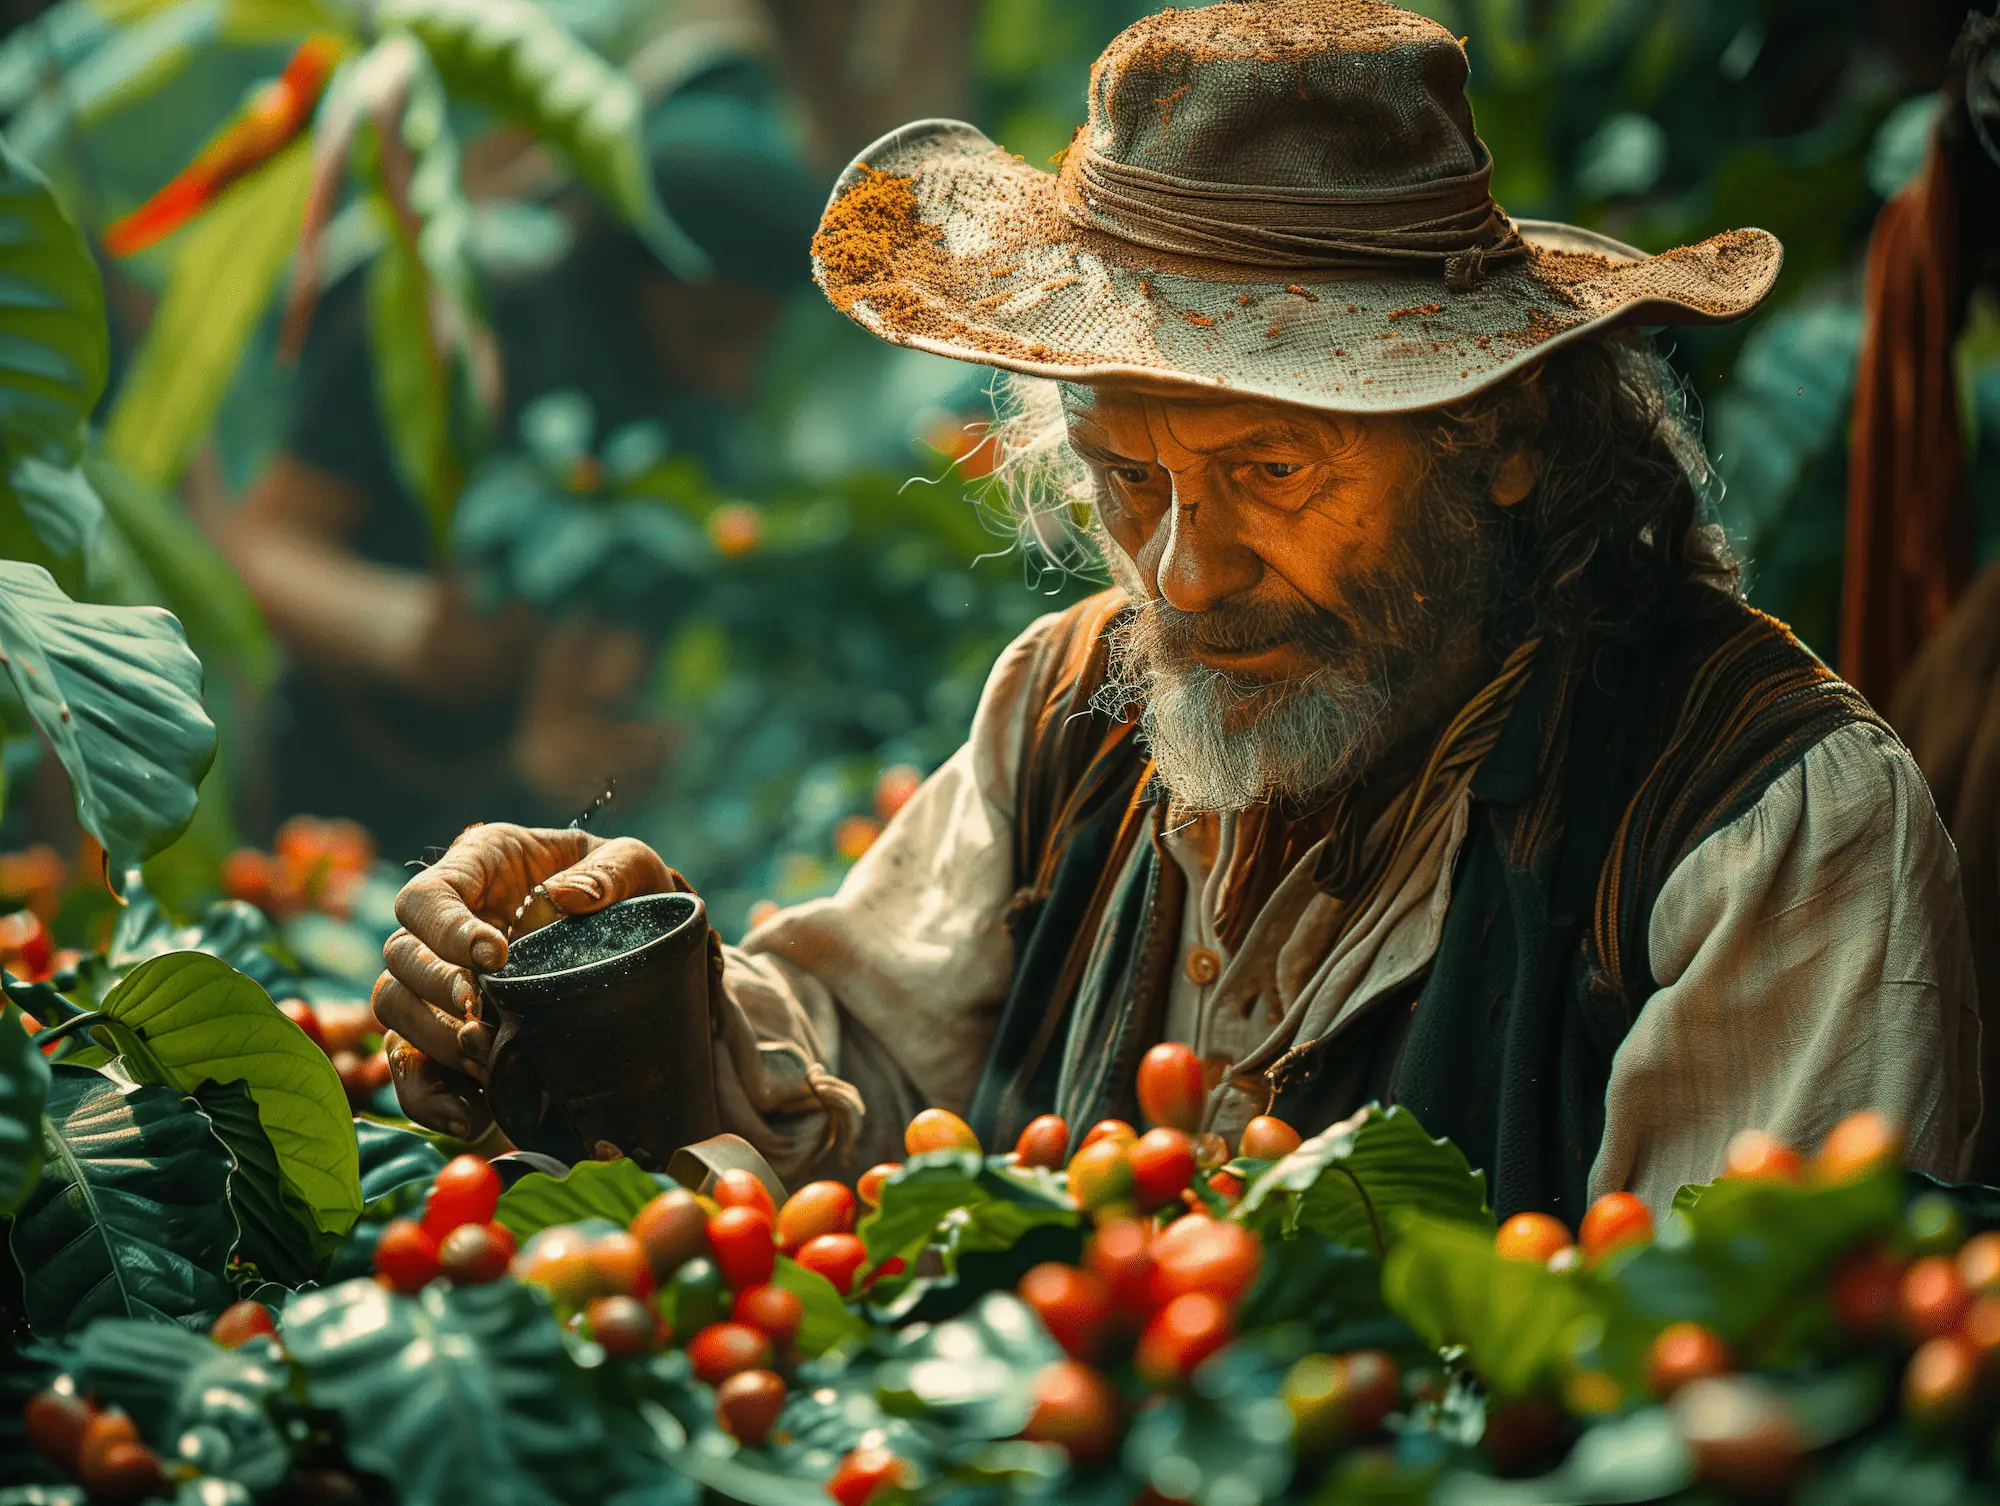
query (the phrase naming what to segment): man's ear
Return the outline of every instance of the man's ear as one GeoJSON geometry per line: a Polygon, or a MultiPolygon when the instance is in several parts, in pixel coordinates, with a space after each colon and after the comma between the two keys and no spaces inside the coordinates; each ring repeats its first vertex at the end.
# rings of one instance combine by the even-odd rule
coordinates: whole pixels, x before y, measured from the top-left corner
{"type": "Polygon", "coordinates": [[[1512,507],[1522,501],[1533,488],[1539,478],[1542,462],[1539,452],[1524,446],[1510,453],[1494,471],[1490,485],[1490,496],[1495,505],[1504,508],[1512,507]]]}

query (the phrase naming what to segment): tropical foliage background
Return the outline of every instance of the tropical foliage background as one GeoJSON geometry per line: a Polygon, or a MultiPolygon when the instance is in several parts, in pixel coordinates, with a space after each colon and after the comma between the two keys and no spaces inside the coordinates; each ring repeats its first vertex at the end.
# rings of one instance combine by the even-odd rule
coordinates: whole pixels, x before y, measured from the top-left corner
{"type": "MultiPolygon", "coordinates": [[[[656,789],[616,800],[594,822],[651,838],[702,888],[727,935],[740,931],[755,904],[825,892],[867,841],[882,770],[933,767],[958,741],[995,650],[1033,616],[1090,584],[1014,547],[966,456],[986,400],[981,373],[877,346],[843,326],[801,279],[764,357],[750,433],[754,476],[727,486],[637,437],[612,464],[613,435],[555,436],[548,454],[498,444],[481,411],[485,284],[562,251],[544,193],[511,196],[478,179],[481,154],[498,133],[525,133],[673,268],[700,257],[651,190],[643,161],[645,91],[727,54],[761,55],[787,84],[782,129],[821,180],[879,129],[915,113],[965,112],[1030,161],[1050,158],[1078,121],[1088,60],[1144,6],[1129,0],[845,0],[832,4],[640,0],[20,0],[0,48],[0,129],[24,168],[44,173],[108,279],[111,345],[85,352],[67,388],[46,394],[69,428],[11,446],[13,486],[0,508],[0,551],[44,567],[79,604],[167,606],[185,627],[220,748],[186,833],[147,860],[146,883],[184,921],[221,893],[224,857],[286,818],[259,783],[261,709],[285,660],[215,539],[282,442],[298,383],[289,352],[319,290],[360,267],[379,397],[397,464],[445,550],[493,596],[640,625],[658,650],[634,711],[670,720],[676,748],[656,789]],[[180,227],[153,240],[127,217],[245,119],[268,136],[180,227]],[[583,509],[563,481],[585,451],[611,507],[583,509]]],[[[1496,194],[1513,214],[1573,218],[1653,250],[1745,222],[1775,230],[1788,249],[1778,294],[1743,326],[1677,334],[1675,349],[1725,484],[1716,506],[1748,563],[1752,595],[1827,653],[1834,642],[1847,403],[1858,336],[1858,266],[1875,209],[1919,162],[1931,101],[1958,18],[1950,7],[1837,0],[1422,0],[1468,42],[1478,125],[1497,157],[1496,194]]],[[[102,938],[111,898],[75,876],[69,793],[24,695],[6,706],[4,851],[50,841],[65,864],[55,943],[83,949],[102,938]]],[[[1961,352],[1978,433],[2000,423],[2000,320],[1979,314],[1961,352]]],[[[11,904],[51,871],[15,867],[11,904]]],[[[389,835],[384,858],[421,857],[389,835]]]]}

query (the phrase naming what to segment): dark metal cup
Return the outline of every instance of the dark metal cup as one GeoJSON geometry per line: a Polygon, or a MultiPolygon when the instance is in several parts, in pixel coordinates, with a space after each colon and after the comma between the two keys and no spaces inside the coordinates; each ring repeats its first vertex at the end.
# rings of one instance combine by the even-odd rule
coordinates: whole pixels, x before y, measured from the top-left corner
{"type": "Polygon", "coordinates": [[[654,1168],[663,1168],[679,1148],[715,1135],[720,1127],[714,1082],[710,986],[719,956],[701,899],[690,893],[670,893],[631,899],[591,914],[565,917],[512,941],[505,967],[478,977],[481,1016],[495,1031],[486,1096],[495,1120],[515,1146],[570,1162],[594,1158],[606,1143],[654,1168]]]}

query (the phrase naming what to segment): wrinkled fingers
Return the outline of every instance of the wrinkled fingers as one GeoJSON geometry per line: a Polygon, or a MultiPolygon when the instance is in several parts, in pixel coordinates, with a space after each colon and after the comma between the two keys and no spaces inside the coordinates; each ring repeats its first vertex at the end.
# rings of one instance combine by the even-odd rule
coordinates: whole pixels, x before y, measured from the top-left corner
{"type": "Polygon", "coordinates": [[[481,1075],[485,1071],[483,1062],[476,1063],[467,1056],[461,1036],[467,1022],[463,1017],[420,997],[390,972],[379,975],[372,999],[374,1014],[384,1031],[401,1037],[428,1056],[459,1073],[481,1075]]]}
{"type": "Polygon", "coordinates": [[[398,1100],[405,1114],[413,1121],[462,1140],[476,1139],[492,1123],[481,1089],[473,1080],[445,1067],[393,1031],[386,1036],[385,1050],[398,1100]]]}

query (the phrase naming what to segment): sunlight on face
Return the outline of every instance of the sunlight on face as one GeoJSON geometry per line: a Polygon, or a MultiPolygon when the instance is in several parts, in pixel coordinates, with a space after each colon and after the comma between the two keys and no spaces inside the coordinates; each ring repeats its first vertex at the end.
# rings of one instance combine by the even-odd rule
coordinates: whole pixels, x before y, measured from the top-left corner
{"type": "Polygon", "coordinates": [[[1162,778],[1181,804],[1198,809],[1235,809],[1272,795],[1313,796],[1363,772],[1393,732],[1398,701],[1476,640],[1489,552],[1467,504],[1433,495],[1415,427],[1404,420],[1327,414],[1264,401],[1166,390],[1066,387],[1065,402],[1071,445],[1095,475],[1098,517],[1115,577],[1141,607],[1120,637],[1104,705],[1122,712],[1136,706],[1162,778]]]}

